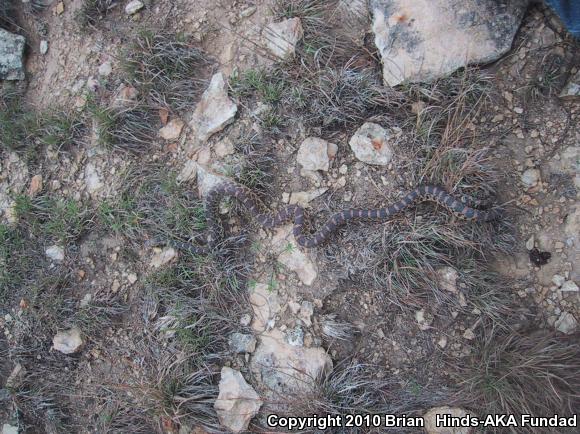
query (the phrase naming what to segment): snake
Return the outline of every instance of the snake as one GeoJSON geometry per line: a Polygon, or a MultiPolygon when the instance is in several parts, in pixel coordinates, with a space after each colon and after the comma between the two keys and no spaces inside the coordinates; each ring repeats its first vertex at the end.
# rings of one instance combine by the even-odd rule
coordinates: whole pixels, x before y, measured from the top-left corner
{"type": "Polygon", "coordinates": [[[389,206],[373,209],[350,208],[339,211],[330,216],[324,225],[312,234],[307,233],[304,228],[305,218],[304,208],[296,204],[292,204],[282,207],[277,211],[270,211],[256,195],[249,189],[232,182],[223,182],[209,190],[206,196],[205,209],[208,231],[206,245],[197,245],[192,243],[156,238],[147,241],[145,245],[150,246],[165,244],[180,250],[185,250],[196,255],[206,255],[211,253],[219,244],[223,237],[223,229],[220,223],[219,206],[222,200],[227,197],[236,199],[247,209],[258,224],[265,228],[272,229],[293,221],[293,236],[298,245],[304,248],[313,248],[324,244],[332,233],[338,228],[348,222],[360,220],[371,221],[385,221],[417,202],[428,201],[434,202],[444,207],[457,216],[464,219],[480,223],[498,220],[501,216],[501,211],[497,209],[484,210],[478,209],[480,202],[468,196],[454,197],[443,188],[435,185],[424,185],[418,186],[409,192],[400,200],[389,206]]]}

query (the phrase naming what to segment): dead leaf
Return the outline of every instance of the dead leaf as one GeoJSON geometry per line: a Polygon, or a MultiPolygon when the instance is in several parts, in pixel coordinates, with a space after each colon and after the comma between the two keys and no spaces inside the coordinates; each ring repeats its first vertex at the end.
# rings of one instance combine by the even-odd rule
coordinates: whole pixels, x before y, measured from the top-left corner
{"type": "Polygon", "coordinates": [[[162,124],[165,125],[167,124],[169,117],[169,112],[168,110],[164,108],[160,108],[159,111],[159,116],[162,124]]]}

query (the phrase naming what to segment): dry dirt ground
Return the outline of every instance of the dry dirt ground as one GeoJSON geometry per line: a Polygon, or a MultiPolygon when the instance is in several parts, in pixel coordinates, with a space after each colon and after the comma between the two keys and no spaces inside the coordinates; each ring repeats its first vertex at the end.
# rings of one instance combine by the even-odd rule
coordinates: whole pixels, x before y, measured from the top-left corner
{"type": "MultiPolygon", "coordinates": [[[[464,70],[430,85],[408,85],[392,91],[381,90],[379,61],[370,34],[344,35],[337,23],[316,8],[333,2],[215,1],[153,0],[137,15],[126,16],[123,1],[104,13],[93,12],[97,1],[73,0],[44,6],[34,1],[18,6],[15,21],[27,39],[26,84],[2,87],[2,108],[14,124],[25,121],[33,130],[14,130],[0,149],[0,330],[0,422],[17,426],[23,432],[220,432],[214,408],[222,365],[237,368],[265,400],[264,408],[295,414],[365,412],[420,414],[432,407],[447,405],[492,412],[578,413],[580,366],[576,321],[580,319],[579,274],[579,101],[558,98],[563,85],[580,69],[580,45],[570,38],[550,11],[536,5],[529,10],[509,54],[492,65],[464,70]],[[205,228],[204,211],[196,180],[179,181],[188,157],[188,126],[177,139],[163,140],[157,132],[170,119],[189,119],[213,73],[220,70],[229,78],[229,94],[239,107],[235,121],[213,136],[194,158],[255,191],[272,209],[288,201],[292,192],[309,192],[308,219],[317,228],[331,212],[350,207],[366,208],[396,201],[413,186],[431,181],[455,192],[491,201],[505,210],[503,221],[480,225],[460,220],[434,204],[421,204],[384,223],[355,223],[338,230],[326,245],[308,251],[295,266],[282,260],[300,249],[278,232],[263,231],[233,202],[222,206],[229,237],[215,258],[151,248],[145,241],[159,235],[184,242],[205,228]],[[254,313],[249,298],[262,283],[275,310],[270,321],[289,339],[295,335],[305,349],[322,348],[335,365],[306,391],[269,390],[247,354],[235,354],[227,343],[230,332],[260,335],[246,319],[254,313]],[[367,119],[400,132],[390,166],[371,166],[356,160],[347,141],[367,119]],[[261,44],[260,30],[275,19],[294,15],[302,18],[306,32],[294,61],[279,65],[261,44]],[[312,135],[338,145],[327,172],[304,173],[295,159],[301,142],[312,135]],[[52,348],[55,334],[73,328],[81,330],[82,349],[65,355],[52,348]],[[166,47],[159,60],[146,56],[154,42],[166,47]],[[178,86],[171,87],[146,74],[155,69],[178,86]],[[65,258],[48,257],[46,251],[56,245],[65,258]],[[299,306],[314,307],[306,321],[299,306]],[[49,41],[46,55],[38,51],[42,40],[49,41]],[[314,271],[314,284],[304,283],[314,271]],[[135,102],[126,109],[122,98],[135,102]]],[[[250,430],[266,432],[263,416],[253,419],[250,430]]]]}

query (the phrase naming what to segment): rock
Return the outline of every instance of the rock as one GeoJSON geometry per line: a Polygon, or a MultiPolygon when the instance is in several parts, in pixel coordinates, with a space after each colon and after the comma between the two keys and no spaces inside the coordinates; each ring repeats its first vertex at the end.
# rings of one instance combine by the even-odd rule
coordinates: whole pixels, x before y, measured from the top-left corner
{"type": "Polygon", "coordinates": [[[577,284],[573,281],[566,281],[561,287],[561,291],[564,292],[578,292],[579,290],[579,288],[577,284]]]}
{"type": "Polygon", "coordinates": [[[81,300],[79,304],[80,307],[83,308],[89,306],[92,300],[92,294],[88,293],[89,294],[85,294],[85,295],[81,300]]]}
{"type": "Polygon", "coordinates": [[[63,247],[57,245],[53,245],[53,246],[48,247],[45,251],[46,256],[52,260],[56,262],[61,262],[63,261],[65,257],[65,253],[63,247]]]}
{"type": "Polygon", "coordinates": [[[241,11],[239,14],[240,18],[245,18],[249,17],[255,13],[257,9],[257,7],[255,6],[249,6],[241,11]]]}
{"type": "Polygon", "coordinates": [[[538,184],[539,180],[540,182],[541,175],[540,171],[537,169],[526,169],[521,176],[521,180],[524,185],[528,187],[532,187],[538,184]]]}
{"type": "Polygon", "coordinates": [[[297,244],[292,235],[292,225],[285,225],[277,230],[272,240],[272,245],[275,251],[278,252],[278,262],[295,272],[302,283],[308,286],[312,285],[317,277],[318,270],[315,264],[297,244]]]}
{"type": "Polygon", "coordinates": [[[98,74],[103,77],[107,77],[111,75],[113,68],[112,69],[112,64],[110,61],[106,61],[99,66],[98,70],[98,74]]]}
{"type": "Polygon", "coordinates": [[[159,134],[163,139],[168,140],[174,140],[178,139],[181,134],[183,128],[185,124],[182,120],[178,119],[172,119],[163,127],[159,130],[159,134]]]}
{"type": "Polygon", "coordinates": [[[19,434],[19,430],[18,426],[9,424],[10,423],[5,423],[2,425],[2,429],[1,434],[19,434]]]}
{"type": "Polygon", "coordinates": [[[127,278],[128,282],[132,285],[137,282],[138,278],[136,274],[134,273],[129,273],[127,276],[127,278]]]}
{"type": "Polygon", "coordinates": [[[431,327],[431,323],[433,322],[433,318],[432,315],[427,314],[424,309],[422,309],[415,312],[415,318],[419,326],[419,329],[423,331],[429,330],[431,327]]]}
{"type": "Polygon", "coordinates": [[[38,174],[31,178],[31,180],[28,191],[28,195],[31,197],[35,197],[36,195],[42,191],[43,185],[43,180],[42,175],[38,174]]]}
{"type": "Polygon", "coordinates": [[[535,245],[535,237],[533,234],[526,242],[526,249],[530,251],[534,249],[535,245]]]}
{"type": "Polygon", "coordinates": [[[188,159],[180,172],[177,177],[177,181],[181,183],[184,182],[191,181],[195,180],[197,173],[198,165],[196,161],[188,159]]]}
{"type": "Polygon", "coordinates": [[[433,408],[426,412],[423,416],[425,427],[424,427],[426,434],[470,434],[474,432],[471,427],[441,427],[437,422],[437,415],[450,415],[451,417],[464,418],[472,413],[460,408],[453,408],[446,406],[433,408]]]}
{"type": "Polygon", "coordinates": [[[289,300],[291,301],[288,301],[287,306],[294,315],[296,315],[299,313],[301,306],[299,303],[293,300],[289,300]]]}
{"type": "Polygon", "coordinates": [[[467,328],[463,334],[463,338],[468,340],[472,340],[475,339],[476,336],[474,332],[471,328],[467,328]]]}
{"type": "Polygon", "coordinates": [[[565,99],[572,99],[580,97],[580,71],[571,77],[559,95],[560,98],[565,99]]]}
{"type": "Polygon", "coordinates": [[[88,163],[85,168],[85,173],[84,171],[85,178],[85,182],[87,191],[90,195],[94,195],[104,188],[104,185],[97,170],[96,166],[92,163],[88,163]]]}
{"type": "Polygon", "coordinates": [[[286,60],[294,57],[295,53],[296,45],[303,36],[303,30],[300,18],[291,18],[275,23],[271,23],[266,26],[262,33],[263,42],[266,48],[275,56],[281,59],[286,60]]]}
{"type": "Polygon", "coordinates": [[[263,283],[257,283],[251,290],[249,300],[254,313],[254,317],[252,323],[252,329],[257,332],[261,332],[265,331],[274,319],[277,313],[280,311],[281,307],[278,296],[275,292],[270,290],[269,286],[263,283]]]}
{"type": "Polygon", "coordinates": [[[299,347],[304,346],[304,331],[300,326],[296,326],[296,327],[287,331],[285,339],[288,344],[292,346],[299,347]]]}
{"type": "Polygon", "coordinates": [[[8,390],[14,391],[18,389],[23,383],[25,378],[26,372],[24,368],[20,363],[16,363],[14,367],[6,381],[5,386],[8,390]]]}
{"type": "Polygon", "coordinates": [[[231,333],[228,340],[230,350],[235,353],[250,353],[254,352],[256,345],[256,338],[252,335],[248,334],[236,333],[231,333]]]}
{"type": "Polygon", "coordinates": [[[329,147],[330,143],[322,139],[314,137],[308,137],[301,144],[297,154],[297,161],[304,169],[314,171],[320,170],[323,171],[328,171],[329,167],[329,147]]]}
{"type": "Polygon", "coordinates": [[[360,127],[350,139],[349,144],[357,159],[368,164],[387,166],[391,160],[394,153],[388,143],[392,136],[382,127],[378,124],[367,122],[360,127]]]}
{"type": "Polygon", "coordinates": [[[125,13],[128,15],[133,15],[139,11],[144,8],[144,3],[139,0],[131,0],[125,7],[125,13]]]}
{"type": "Polygon", "coordinates": [[[240,318],[240,324],[245,327],[249,326],[252,320],[252,318],[250,314],[243,314],[240,318]]]}
{"type": "Polygon", "coordinates": [[[224,366],[221,371],[221,377],[219,385],[219,395],[214,405],[220,424],[232,432],[237,433],[247,430],[250,420],[257,415],[262,404],[262,400],[252,387],[247,383],[240,372],[224,366]]]}
{"type": "Polygon", "coordinates": [[[443,335],[437,342],[437,345],[442,349],[444,349],[447,345],[448,341],[447,337],[443,335]]]}
{"type": "Polygon", "coordinates": [[[560,316],[556,321],[554,325],[557,330],[563,333],[567,334],[571,334],[575,332],[577,327],[577,321],[575,317],[571,314],[567,312],[562,312],[560,316]]]}
{"type": "Polygon", "coordinates": [[[235,148],[233,142],[228,138],[224,138],[224,139],[217,143],[216,142],[215,149],[215,153],[217,157],[224,157],[235,153],[235,148]]]}
{"type": "Polygon", "coordinates": [[[552,277],[552,281],[557,287],[561,287],[564,284],[566,280],[564,276],[562,276],[556,274],[552,277]]]}
{"type": "Polygon", "coordinates": [[[250,367],[257,380],[264,386],[264,393],[273,396],[277,396],[281,393],[309,393],[315,385],[317,380],[332,369],[332,361],[326,352],[321,348],[308,348],[301,346],[293,346],[285,342],[283,333],[277,328],[264,333],[260,336],[259,343],[250,362],[250,367]]]}
{"type": "Polygon", "coordinates": [[[63,2],[59,2],[56,6],[55,8],[55,12],[58,16],[62,15],[63,12],[64,14],[65,7],[63,2]]]}
{"type": "Polygon", "coordinates": [[[229,98],[227,84],[222,73],[216,73],[212,78],[209,86],[203,94],[190,120],[189,125],[193,132],[193,140],[190,146],[190,152],[194,151],[215,133],[222,130],[225,126],[232,122],[237,112],[237,105],[229,98]]]}
{"type": "Polygon", "coordinates": [[[77,352],[82,346],[83,342],[80,329],[76,327],[67,330],[58,332],[53,338],[53,348],[65,354],[72,354],[77,352]]]}
{"type": "Polygon", "coordinates": [[[337,144],[333,143],[328,143],[328,147],[327,152],[329,159],[331,160],[335,159],[338,153],[339,148],[337,144]]]}
{"type": "Polygon", "coordinates": [[[375,43],[381,56],[383,65],[383,78],[386,85],[395,86],[404,82],[428,82],[451,73],[456,70],[469,64],[488,63],[496,60],[510,50],[512,43],[528,4],[528,0],[499,1],[495,0],[419,0],[411,2],[404,0],[371,0],[370,5],[373,18],[372,29],[375,36],[375,43]]]}
{"type": "Polygon", "coordinates": [[[155,253],[150,262],[150,267],[155,268],[159,268],[169,263],[174,260],[177,256],[177,251],[173,248],[169,247],[159,251],[155,253]]]}
{"type": "Polygon", "coordinates": [[[210,167],[212,162],[212,155],[210,146],[203,146],[197,153],[197,163],[203,166],[210,167]]]}
{"type": "Polygon", "coordinates": [[[309,202],[320,196],[325,193],[329,189],[322,187],[317,189],[309,191],[295,192],[291,192],[288,202],[290,204],[297,204],[303,207],[308,207],[309,202]]]}
{"type": "Polygon", "coordinates": [[[225,182],[230,181],[225,177],[216,173],[197,163],[197,180],[199,193],[201,197],[205,197],[214,187],[225,182]]]}
{"type": "Polygon", "coordinates": [[[303,323],[306,327],[310,327],[312,324],[311,318],[314,312],[314,307],[312,303],[308,301],[303,301],[300,306],[300,311],[298,317],[303,323]]]}
{"type": "Polygon", "coordinates": [[[114,108],[118,108],[125,107],[129,106],[136,102],[139,94],[139,91],[135,88],[131,86],[126,85],[122,85],[119,89],[112,104],[114,108]]]}
{"type": "Polygon", "coordinates": [[[23,80],[25,77],[25,73],[23,61],[23,57],[25,44],[25,38],[22,36],[13,34],[1,28],[0,29],[0,80],[23,80]]]}
{"type": "Polygon", "coordinates": [[[439,285],[442,289],[455,294],[458,293],[457,283],[458,275],[457,270],[452,267],[443,267],[436,270],[439,285]]]}
{"type": "Polygon", "coordinates": [[[44,40],[42,40],[40,41],[39,50],[42,55],[43,55],[47,54],[49,46],[48,45],[48,41],[44,40]]]}

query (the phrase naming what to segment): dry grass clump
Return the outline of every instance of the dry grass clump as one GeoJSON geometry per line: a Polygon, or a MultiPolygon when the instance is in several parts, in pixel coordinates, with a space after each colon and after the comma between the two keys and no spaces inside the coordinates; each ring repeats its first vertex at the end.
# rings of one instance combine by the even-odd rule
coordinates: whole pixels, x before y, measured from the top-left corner
{"type": "Polygon", "coordinates": [[[123,64],[128,80],[136,86],[146,98],[149,103],[156,108],[166,108],[180,112],[187,110],[195,104],[199,95],[205,90],[209,61],[202,51],[193,46],[188,40],[180,36],[164,32],[141,31],[124,54],[123,64]]]}
{"type": "Polygon", "coordinates": [[[266,104],[267,108],[259,114],[264,133],[286,133],[296,128],[305,128],[313,134],[327,135],[359,126],[370,117],[381,114],[396,112],[406,101],[404,95],[400,92],[383,86],[377,73],[371,69],[358,67],[352,63],[347,63],[340,68],[326,67],[307,69],[297,66],[290,70],[279,68],[268,70],[252,69],[233,77],[229,82],[235,97],[246,99],[253,97],[266,104]]]}
{"type": "Polygon", "coordinates": [[[82,30],[86,30],[89,28],[94,28],[97,23],[106,17],[110,10],[118,4],[116,0],[83,0],[80,8],[77,12],[76,18],[82,30]]]}
{"type": "Polygon", "coordinates": [[[240,184],[251,189],[258,194],[265,193],[273,193],[275,186],[275,168],[277,162],[270,146],[258,134],[252,133],[249,135],[245,135],[235,142],[235,149],[241,156],[235,165],[231,165],[227,174],[234,179],[240,184]]]}
{"type": "Polygon", "coordinates": [[[70,150],[73,145],[77,144],[86,130],[80,113],[56,108],[42,112],[38,112],[23,105],[21,98],[21,90],[7,86],[0,88],[0,151],[5,150],[17,151],[26,157],[27,162],[33,162],[39,160],[39,153],[44,146],[51,146],[56,150],[70,150]]]}
{"type": "Polygon", "coordinates": [[[374,70],[356,67],[350,63],[339,69],[329,68],[322,68],[300,77],[292,85],[284,100],[285,110],[291,109],[308,128],[317,129],[325,133],[355,128],[374,115],[397,110],[405,101],[403,96],[400,92],[383,86],[378,76],[374,70]]]}
{"type": "Polygon", "coordinates": [[[218,394],[219,372],[215,372],[208,366],[201,366],[189,356],[184,353],[177,354],[164,351],[160,354],[149,353],[146,358],[148,376],[145,380],[135,385],[134,392],[136,397],[134,405],[148,413],[149,419],[157,420],[158,430],[177,429],[186,427],[190,429],[202,427],[211,432],[224,432],[221,428],[213,406],[218,394]]]}
{"type": "Polygon", "coordinates": [[[300,18],[303,30],[303,37],[296,47],[298,62],[308,67],[320,68],[335,65],[344,65],[351,58],[358,55],[361,48],[350,33],[349,22],[355,25],[368,19],[352,13],[342,13],[347,22],[339,22],[338,18],[340,5],[338,0],[292,0],[288,1],[278,1],[274,3],[273,13],[275,20],[280,20],[292,18],[300,18]]]}
{"type": "MultiPolygon", "coordinates": [[[[421,388],[419,393],[418,387],[404,380],[392,378],[377,378],[376,373],[379,367],[371,365],[360,364],[350,360],[344,360],[335,366],[333,370],[316,380],[313,390],[279,397],[279,401],[275,403],[278,412],[290,415],[342,415],[344,421],[344,416],[349,414],[368,415],[377,415],[381,416],[386,414],[409,415],[419,415],[424,408],[428,408],[444,401],[448,393],[444,386],[435,391],[430,388],[421,388]]],[[[357,433],[382,432],[380,428],[374,429],[370,427],[348,427],[330,428],[324,432],[341,433],[357,433]]],[[[400,432],[414,432],[411,430],[401,429],[400,432]]],[[[384,417],[381,421],[384,427],[384,417]]]]}
{"type": "MultiPolygon", "coordinates": [[[[577,413],[580,396],[580,380],[577,374],[580,369],[580,346],[575,336],[564,336],[548,331],[499,333],[486,337],[476,353],[466,366],[457,366],[456,376],[460,389],[457,401],[474,409],[477,413],[546,416],[557,414],[561,416],[570,416],[577,413]]],[[[519,432],[562,432],[556,429],[529,427],[519,432]]]]}
{"type": "MultiPolygon", "coordinates": [[[[53,268],[39,260],[31,269],[26,270],[28,274],[21,287],[11,295],[5,306],[20,306],[20,312],[7,326],[11,333],[6,357],[15,365],[20,363],[25,372],[22,383],[9,390],[12,402],[20,417],[20,422],[27,427],[42,427],[45,432],[75,432],[79,429],[78,408],[79,400],[70,398],[79,394],[74,385],[79,372],[79,357],[75,355],[67,355],[51,350],[52,338],[58,331],[74,327],[81,329],[86,351],[92,347],[92,339],[97,338],[127,309],[119,298],[105,295],[95,295],[89,303],[81,305],[79,296],[74,289],[79,285],[71,271],[64,266],[53,268]]],[[[7,313],[3,308],[0,312],[3,316],[7,313]]]]}
{"type": "Polygon", "coordinates": [[[87,110],[93,120],[97,143],[102,146],[127,152],[138,155],[149,151],[152,144],[157,136],[160,121],[155,111],[148,107],[143,102],[139,101],[132,106],[115,108],[101,104],[91,98],[87,106],[87,110]]]}

